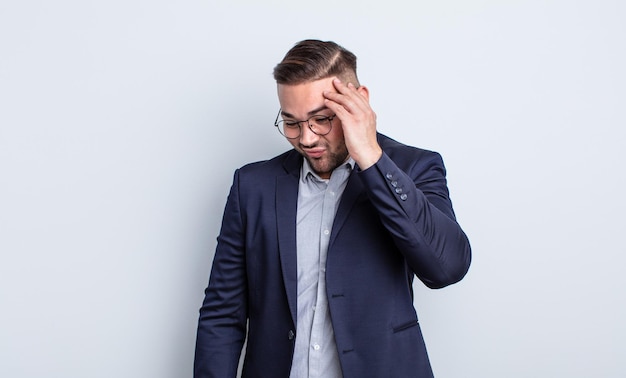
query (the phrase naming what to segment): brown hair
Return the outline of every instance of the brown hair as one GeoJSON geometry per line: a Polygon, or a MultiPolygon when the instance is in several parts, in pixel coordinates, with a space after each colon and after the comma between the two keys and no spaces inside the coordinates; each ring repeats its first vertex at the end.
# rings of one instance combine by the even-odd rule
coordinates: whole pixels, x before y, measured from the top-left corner
{"type": "Polygon", "coordinates": [[[330,41],[308,40],[303,40],[290,49],[280,63],[274,68],[273,75],[278,84],[294,85],[326,78],[334,76],[339,76],[343,81],[351,82],[358,87],[358,80],[356,74],[356,56],[352,53],[334,42],[330,41]]]}

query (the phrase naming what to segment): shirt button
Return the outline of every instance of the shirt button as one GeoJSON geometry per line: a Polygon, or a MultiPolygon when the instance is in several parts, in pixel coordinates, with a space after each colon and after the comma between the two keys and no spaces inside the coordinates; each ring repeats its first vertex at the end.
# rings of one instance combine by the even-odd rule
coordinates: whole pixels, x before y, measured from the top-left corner
{"type": "Polygon", "coordinates": [[[320,345],[316,344],[314,344],[313,347],[314,350],[318,351],[320,349],[320,345]]]}
{"type": "Polygon", "coordinates": [[[329,234],[329,230],[324,230],[324,235],[328,235],[329,234]]]}

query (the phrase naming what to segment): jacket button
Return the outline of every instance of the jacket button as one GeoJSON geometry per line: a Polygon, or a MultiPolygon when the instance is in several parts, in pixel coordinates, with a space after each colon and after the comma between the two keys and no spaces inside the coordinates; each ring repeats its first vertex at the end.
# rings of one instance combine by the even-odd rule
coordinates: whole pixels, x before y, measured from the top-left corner
{"type": "Polygon", "coordinates": [[[290,330],[288,333],[288,338],[289,340],[293,340],[295,336],[295,334],[293,330],[290,330]]]}

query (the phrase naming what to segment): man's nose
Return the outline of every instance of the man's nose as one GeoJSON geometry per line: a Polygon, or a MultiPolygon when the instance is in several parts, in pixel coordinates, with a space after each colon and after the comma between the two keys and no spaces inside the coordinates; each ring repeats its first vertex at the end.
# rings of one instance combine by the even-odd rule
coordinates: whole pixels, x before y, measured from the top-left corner
{"type": "Polygon", "coordinates": [[[313,146],[318,139],[320,137],[312,131],[309,125],[308,121],[306,121],[301,123],[300,143],[305,146],[313,146]]]}

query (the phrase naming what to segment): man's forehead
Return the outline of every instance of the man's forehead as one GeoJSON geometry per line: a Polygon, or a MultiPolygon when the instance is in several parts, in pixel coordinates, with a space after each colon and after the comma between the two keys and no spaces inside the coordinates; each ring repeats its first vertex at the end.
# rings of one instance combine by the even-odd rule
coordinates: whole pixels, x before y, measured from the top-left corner
{"type": "Polygon", "coordinates": [[[298,84],[278,84],[278,95],[280,104],[282,109],[281,115],[291,117],[302,117],[306,115],[313,115],[326,109],[323,93],[329,91],[336,92],[331,78],[316,80],[298,84]]]}

